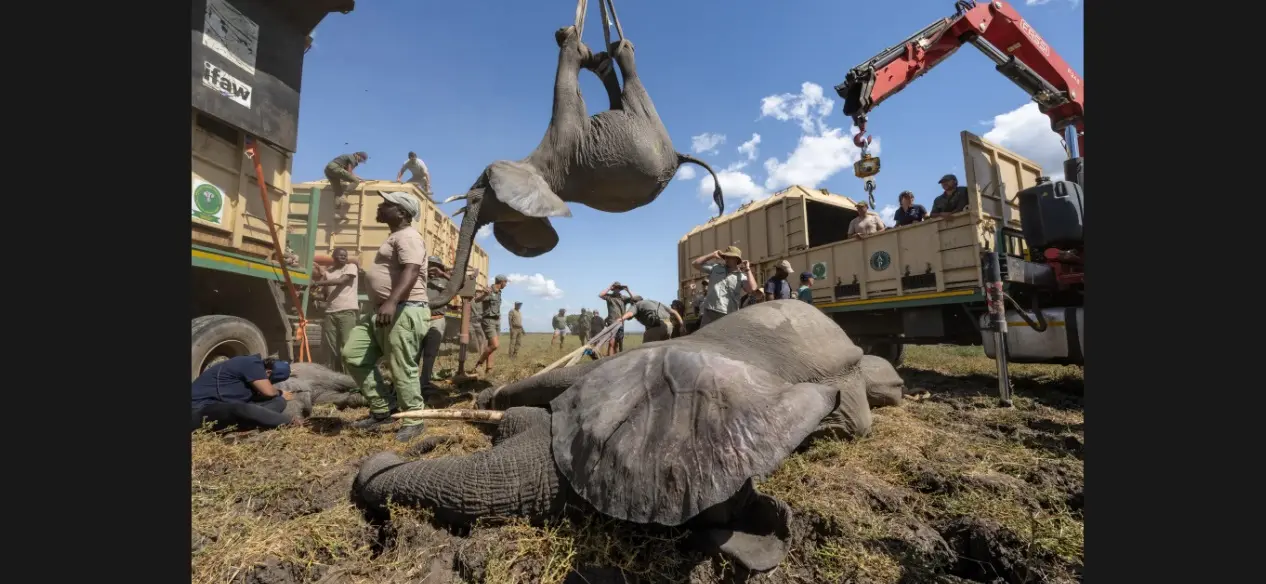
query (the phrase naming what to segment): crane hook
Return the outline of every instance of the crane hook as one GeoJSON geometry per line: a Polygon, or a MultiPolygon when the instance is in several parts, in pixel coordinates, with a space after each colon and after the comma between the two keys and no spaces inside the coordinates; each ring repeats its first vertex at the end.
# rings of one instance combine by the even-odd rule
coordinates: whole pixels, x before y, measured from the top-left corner
{"type": "Polygon", "coordinates": [[[857,133],[853,138],[853,143],[859,148],[865,150],[870,144],[872,140],[872,136],[866,135],[866,118],[854,117],[854,121],[858,129],[857,133]]]}

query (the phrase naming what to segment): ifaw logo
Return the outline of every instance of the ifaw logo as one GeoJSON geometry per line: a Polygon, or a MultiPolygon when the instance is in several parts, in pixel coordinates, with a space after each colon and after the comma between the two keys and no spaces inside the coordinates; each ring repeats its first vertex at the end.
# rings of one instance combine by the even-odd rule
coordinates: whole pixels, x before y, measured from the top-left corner
{"type": "Polygon", "coordinates": [[[247,108],[251,107],[251,100],[252,88],[215,65],[204,61],[204,71],[202,81],[205,86],[214,89],[235,102],[247,108]]]}

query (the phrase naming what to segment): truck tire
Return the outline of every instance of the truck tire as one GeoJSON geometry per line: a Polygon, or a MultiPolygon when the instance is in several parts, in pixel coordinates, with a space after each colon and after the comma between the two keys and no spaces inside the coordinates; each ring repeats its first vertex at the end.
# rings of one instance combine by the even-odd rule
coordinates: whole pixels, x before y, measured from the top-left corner
{"type": "Polygon", "coordinates": [[[899,367],[903,361],[904,353],[904,345],[899,343],[878,343],[864,347],[864,354],[879,356],[890,362],[895,367],[899,367]]]}
{"type": "Polygon", "coordinates": [[[196,378],[209,366],[233,357],[255,354],[267,356],[267,344],[264,336],[260,329],[248,320],[233,316],[223,315],[207,315],[192,319],[191,348],[191,381],[196,378]]]}

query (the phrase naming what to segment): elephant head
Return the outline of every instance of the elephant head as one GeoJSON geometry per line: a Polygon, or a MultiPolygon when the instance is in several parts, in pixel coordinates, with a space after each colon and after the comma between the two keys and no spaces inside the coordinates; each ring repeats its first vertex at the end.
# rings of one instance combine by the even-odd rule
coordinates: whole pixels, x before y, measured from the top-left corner
{"type": "MultiPolygon", "coordinates": [[[[578,6],[576,24],[556,31],[555,38],[559,51],[551,119],[541,142],[529,156],[519,161],[498,160],[487,167],[467,192],[444,201],[465,200],[465,206],[457,213],[464,213],[453,272],[456,278],[466,273],[474,235],[482,226],[493,223],[493,235],[504,248],[521,257],[534,257],[552,250],[560,240],[549,218],[571,216],[566,202],[579,203],[605,212],[622,213],[652,203],[667,186],[683,163],[699,164],[714,177],[714,199],[720,215],[724,210],[722,191],[713,169],[701,160],[677,152],[636,70],[633,44],[623,38],[609,47],[609,52],[593,53],[580,39],[584,15],[582,6],[578,6]],[[608,95],[610,109],[589,117],[577,80],[582,68],[598,74],[608,95]],[[617,79],[613,62],[623,74],[623,89],[617,79]]],[[[432,308],[448,304],[461,285],[452,281],[431,303],[432,308]]]]}
{"type": "Polygon", "coordinates": [[[312,405],[331,404],[339,408],[362,407],[366,405],[363,395],[359,392],[355,381],[348,375],[334,371],[321,365],[312,363],[296,362],[291,364],[291,377],[277,385],[279,389],[297,394],[306,393],[312,405]]]}

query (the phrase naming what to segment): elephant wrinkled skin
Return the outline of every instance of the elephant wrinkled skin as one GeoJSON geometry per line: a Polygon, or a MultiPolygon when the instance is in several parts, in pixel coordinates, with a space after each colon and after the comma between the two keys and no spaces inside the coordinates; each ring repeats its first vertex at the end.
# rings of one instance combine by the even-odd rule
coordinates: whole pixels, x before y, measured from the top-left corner
{"type": "Polygon", "coordinates": [[[701,541],[753,571],[776,568],[788,550],[791,511],[784,502],[755,491],[752,480],[773,473],[783,460],[813,435],[862,436],[871,431],[870,392],[886,401],[900,400],[900,378],[886,361],[863,360],[862,352],[831,319],[803,301],[787,300],[763,303],[741,311],[687,337],[651,343],[607,359],[561,371],[539,383],[499,394],[493,401],[507,409],[492,448],[472,455],[411,462],[386,452],[364,462],[353,487],[359,503],[379,509],[388,501],[432,509],[438,521],[467,524],[487,515],[524,516],[535,522],[559,514],[572,503],[626,521],[685,527],[699,532],[701,541]],[[549,411],[521,402],[548,399],[549,411]]]}
{"type": "MultiPolygon", "coordinates": [[[[467,193],[444,201],[466,200],[453,274],[465,274],[474,236],[480,227],[492,223],[494,237],[505,249],[521,257],[534,257],[551,251],[560,240],[548,218],[571,215],[566,202],[579,203],[604,212],[622,213],[647,205],[661,194],[683,163],[699,164],[714,176],[714,197],[719,213],[724,211],[724,200],[713,170],[705,162],[675,151],[670,138],[636,70],[633,44],[624,39],[612,44],[608,51],[595,54],[581,40],[576,25],[557,30],[554,37],[559,48],[551,121],[541,142],[529,156],[519,161],[498,160],[486,167],[467,193]],[[579,90],[579,70],[588,69],[601,77],[611,108],[590,117],[579,90]],[[616,77],[615,64],[623,75],[623,89],[616,77]]],[[[431,303],[432,307],[448,304],[461,283],[452,281],[431,303]]]]}

